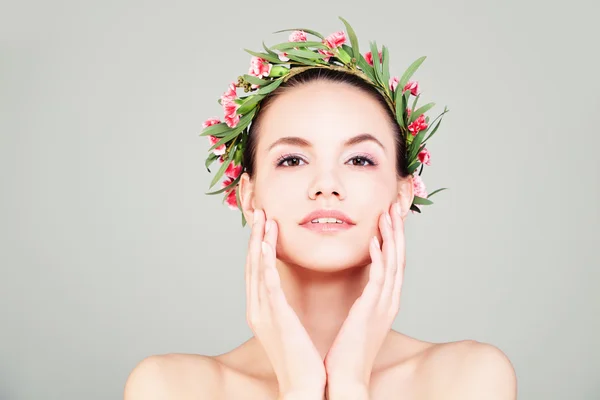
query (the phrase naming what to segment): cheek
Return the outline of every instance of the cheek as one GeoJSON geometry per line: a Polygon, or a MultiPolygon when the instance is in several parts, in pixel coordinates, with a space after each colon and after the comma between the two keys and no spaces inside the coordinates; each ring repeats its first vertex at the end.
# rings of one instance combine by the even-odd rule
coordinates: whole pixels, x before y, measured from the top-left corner
{"type": "Polygon", "coordinates": [[[370,206],[370,208],[382,208],[382,205],[388,205],[395,200],[397,189],[397,181],[393,175],[381,174],[365,174],[363,175],[354,175],[351,179],[347,179],[346,188],[348,199],[353,203],[357,203],[363,206],[370,206]]]}
{"type": "Polygon", "coordinates": [[[257,199],[263,208],[273,217],[280,217],[289,214],[290,209],[296,209],[299,204],[306,201],[307,195],[307,186],[308,184],[300,174],[296,174],[292,177],[285,174],[270,174],[261,184],[257,193],[257,199]]]}

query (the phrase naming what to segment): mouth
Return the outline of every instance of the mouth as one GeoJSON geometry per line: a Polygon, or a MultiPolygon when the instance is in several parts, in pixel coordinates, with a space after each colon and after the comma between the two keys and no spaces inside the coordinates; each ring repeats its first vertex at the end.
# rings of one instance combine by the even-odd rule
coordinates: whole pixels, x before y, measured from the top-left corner
{"type": "Polygon", "coordinates": [[[347,230],[356,225],[348,216],[340,211],[334,210],[318,210],[309,214],[301,221],[300,225],[305,228],[318,233],[333,233],[347,230]]]}

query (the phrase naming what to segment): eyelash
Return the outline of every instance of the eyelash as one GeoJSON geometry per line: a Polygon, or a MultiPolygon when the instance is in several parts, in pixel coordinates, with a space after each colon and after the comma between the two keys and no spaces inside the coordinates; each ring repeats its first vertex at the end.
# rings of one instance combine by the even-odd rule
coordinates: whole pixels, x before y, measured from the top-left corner
{"type": "MultiPolygon", "coordinates": [[[[297,159],[301,160],[305,162],[303,158],[297,155],[291,154],[285,154],[277,159],[276,163],[276,167],[290,168],[292,166],[284,166],[283,163],[290,160],[297,159]]],[[[367,162],[367,165],[351,165],[353,166],[365,168],[365,167],[376,166],[377,164],[373,158],[365,154],[362,154],[351,157],[348,161],[357,159],[361,159],[367,162]]]]}

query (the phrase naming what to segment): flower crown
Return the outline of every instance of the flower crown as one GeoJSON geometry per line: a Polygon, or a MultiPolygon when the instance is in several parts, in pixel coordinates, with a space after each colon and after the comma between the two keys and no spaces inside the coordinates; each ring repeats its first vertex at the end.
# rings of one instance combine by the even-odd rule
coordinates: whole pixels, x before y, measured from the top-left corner
{"type": "MultiPolygon", "coordinates": [[[[400,78],[390,75],[388,50],[384,45],[379,51],[376,42],[370,42],[370,51],[361,55],[355,32],[344,18],[339,17],[345,26],[351,46],[346,45],[347,40],[345,31],[335,32],[326,37],[311,29],[285,29],[273,33],[290,32],[289,41],[268,47],[263,43],[264,53],[243,49],[252,56],[248,73],[238,77],[237,82],[232,82],[218,101],[224,112],[224,122],[215,117],[205,120],[200,136],[207,136],[211,145],[205,165],[209,173],[211,164],[217,160],[222,164],[210,183],[209,190],[224,176],[221,189],[205,194],[212,195],[224,193],[224,200],[233,210],[242,209],[237,188],[243,170],[242,159],[250,124],[257,113],[262,99],[294,75],[311,68],[326,68],[339,70],[357,75],[371,84],[383,95],[394,114],[406,139],[408,172],[413,175],[414,189],[414,199],[410,210],[420,213],[419,205],[429,205],[434,203],[429,198],[446,187],[428,193],[421,177],[424,165],[430,165],[430,153],[424,144],[438,129],[446,109],[431,122],[424,114],[436,104],[430,103],[416,108],[420,95],[418,82],[409,79],[427,57],[422,57],[413,62],[400,78]],[[247,96],[238,98],[237,88],[243,88],[247,96]],[[307,33],[320,40],[308,41],[307,33]],[[411,96],[415,97],[409,108],[409,101],[411,96]]],[[[247,223],[242,212],[242,227],[247,223]]]]}

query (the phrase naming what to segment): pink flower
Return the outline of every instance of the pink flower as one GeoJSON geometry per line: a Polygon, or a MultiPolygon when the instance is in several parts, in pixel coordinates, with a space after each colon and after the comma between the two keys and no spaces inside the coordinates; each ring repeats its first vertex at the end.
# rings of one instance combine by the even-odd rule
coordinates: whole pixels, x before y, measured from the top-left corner
{"type": "Polygon", "coordinates": [[[346,42],[346,38],[345,33],[344,31],[338,31],[331,34],[323,40],[323,43],[329,47],[331,49],[337,48],[339,47],[346,42]]]}
{"type": "Polygon", "coordinates": [[[307,37],[305,32],[300,30],[295,30],[297,31],[292,32],[289,37],[289,42],[303,42],[307,41],[307,37]]]}
{"type": "Polygon", "coordinates": [[[427,198],[427,192],[426,187],[423,181],[420,176],[421,175],[415,174],[413,176],[413,191],[414,195],[423,198],[427,198]]]}
{"type": "MultiPolygon", "coordinates": [[[[212,150],[213,154],[218,155],[222,155],[224,154],[226,149],[226,145],[225,144],[221,144],[221,145],[212,150]]],[[[211,146],[215,145],[220,139],[214,136],[210,135],[208,137],[211,146]]]]}
{"type": "Polygon", "coordinates": [[[412,95],[415,96],[419,95],[419,91],[418,82],[416,81],[410,81],[404,86],[403,90],[403,94],[406,90],[410,90],[412,95]]]}
{"type": "MultiPolygon", "coordinates": [[[[225,202],[226,202],[229,207],[230,208],[234,210],[238,210],[237,204],[236,193],[237,187],[235,186],[231,189],[230,189],[226,196],[225,202]]],[[[225,180],[224,180],[222,184],[223,189],[224,188],[228,186],[232,183],[233,183],[234,179],[229,178],[225,180]]]]}
{"type": "Polygon", "coordinates": [[[238,210],[236,195],[236,192],[237,188],[231,190],[227,196],[226,198],[226,202],[230,209],[231,208],[233,210],[238,210]]]}
{"type": "Polygon", "coordinates": [[[289,57],[288,59],[287,54],[286,52],[281,53],[283,54],[278,54],[278,58],[282,61],[285,62],[289,61],[289,57]]]}
{"type": "Polygon", "coordinates": [[[235,101],[238,97],[237,96],[237,86],[236,82],[232,82],[224,93],[221,97],[221,105],[225,114],[224,119],[226,124],[231,128],[235,127],[239,121],[240,116],[235,114],[239,106],[235,101]]]}
{"type": "Polygon", "coordinates": [[[419,131],[426,129],[428,125],[425,119],[425,116],[422,114],[413,122],[408,126],[408,129],[414,137],[415,136],[417,135],[419,131]]]}
{"type": "MultiPolygon", "coordinates": [[[[369,65],[373,66],[373,61],[372,52],[368,51],[370,52],[365,53],[365,59],[369,65]]],[[[378,53],[380,61],[381,63],[382,61],[382,53],[380,50],[378,53]]]]}
{"type": "Polygon", "coordinates": [[[321,55],[322,54],[327,56],[322,59],[326,62],[329,62],[330,57],[336,55],[329,51],[321,49],[318,49],[318,51],[321,55]]]}
{"type": "Polygon", "coordinates": [[[397,87],[399,80],[400,79],[396,76],[390,78],[389,84],[390,88],[391,91],[395,91],[397,87]]]}
{"type": "Polygon", "coordinates": [[[225,175],[233,180],[237,178],[241,173],[242,167],[241,165],[234,165],[234,162],[231,162],[227,167],[224,173],[225,175]]]}
{"type": "Polygon", "coordinates": [[[223,99],[222,104],[225,116],[224,117],[225,122],[230,128],[234,128],[240,120],[240,115],[236,114],[239,105],[230,99],[223,99]]]}
{"type": "Polygon", "coordinates": [[[407,114],[407,118],[410,118],[411,113],[411,109],[409,108],[407,108],[406,111],[407,114]]]}
{"type": "Polygon", "coordinates": [[[236,93],[237,87],[236,82],[231,82],[227,90],[225,91],[221,97],[222,104],[225,101],[229,100],[233,100],[237,98],[237,91],[236,93]]]}
{"type": "Polygon", "coordinates": [[[218,118],[214,117],[209,118],[203,122],[202,127],[205,129],[209,127],[210,126],[221,123],[221,122],[218,118]]]}
{"type": "Polygon", "coordinates": [[[265,76],[268,76],[271,71],[272,65],[265,60],[256,56],[252,56],[249,69],[248,74],[254,76],[261,78],[265,76]]]}
{"type": "Polygon", "coordinates": [[[421,163],[426,165],[430,165],[430,159],[431,157],[429,152],[427,148],[423,148],[418,154],[418,158],[421,163]]]}

